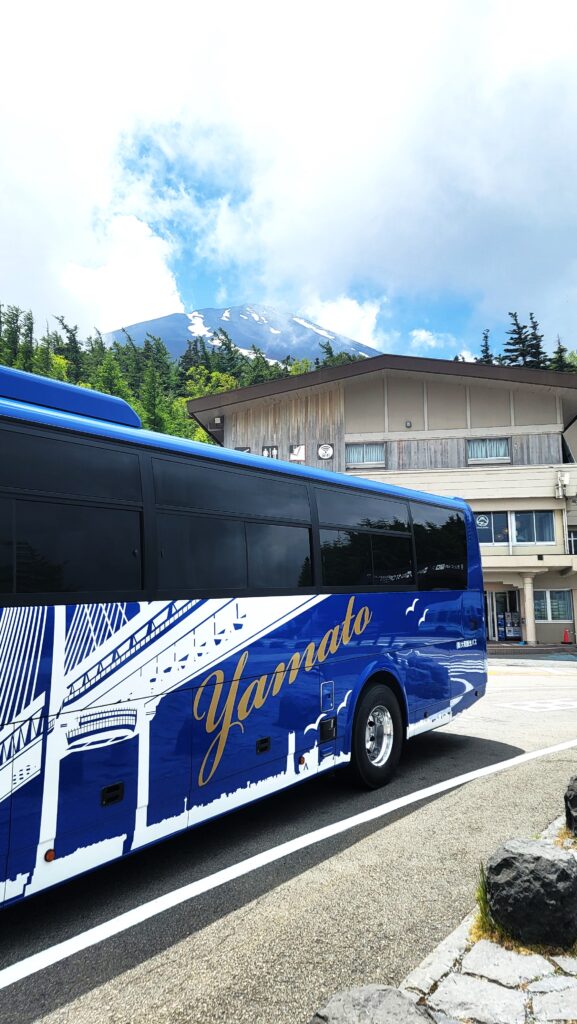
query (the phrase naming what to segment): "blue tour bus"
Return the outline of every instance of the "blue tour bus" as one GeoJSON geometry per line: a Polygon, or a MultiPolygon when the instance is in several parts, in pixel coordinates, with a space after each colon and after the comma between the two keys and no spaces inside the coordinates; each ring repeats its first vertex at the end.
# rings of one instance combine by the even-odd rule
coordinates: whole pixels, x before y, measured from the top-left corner
{"type": "Polygon", "coordinates": [[[252,456],[144,431],[134,410],[119,399],[0,367],[0,902],[7,904],[335,766],[350,764],[360,783],[373,788],[386,782],[396,765],[405,739],[447,723],[485,692],[486,658],[480,554],[472,513],[465,503],[252,456]]]}

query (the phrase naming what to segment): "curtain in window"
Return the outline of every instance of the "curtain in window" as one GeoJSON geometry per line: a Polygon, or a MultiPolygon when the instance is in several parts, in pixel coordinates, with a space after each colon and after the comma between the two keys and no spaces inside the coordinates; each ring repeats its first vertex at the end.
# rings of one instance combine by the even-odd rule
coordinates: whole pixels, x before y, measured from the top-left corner
{"type": "Polygon", "coordinates": [[[509,443],[507,438],[489,438],[487,439],[480,439],[468,440],[468,457],[470,460],[479,459],[487,460],[509,458],[509,443]]]}
{"type": "Polygon", "coordinates": [[[345,449],[345,454],[346,464],[351,465],[362,464],[364,460],[363,457],[363,446],[354,444],[346,444],[345,449]]]}
{"type": "Polygon", "coordinates": [[[384,443],[379,443],[367,444],[346,444],[345,449],[345,459],[347,465],[360,465],[364,463],[384,463],[384,443]]]}

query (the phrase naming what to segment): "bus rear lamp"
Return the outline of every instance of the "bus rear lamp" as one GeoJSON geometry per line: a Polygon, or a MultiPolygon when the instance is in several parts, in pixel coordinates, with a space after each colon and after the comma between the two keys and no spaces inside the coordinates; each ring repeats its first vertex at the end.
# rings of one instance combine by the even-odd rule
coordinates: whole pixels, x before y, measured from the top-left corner
{"type": "Polygon", "coordinates": [[[53,862],[56,858],[56,854],[54,849],[50,849],[45,852],[44,857],[45,861],[51,863],[49,862],[53,862]]]}
{"type": "Polygon", "coordinates": [[[305,759],[304,755],[301,755],[299,758],[299,765],[304,765],[305,763],[305,759]]]}

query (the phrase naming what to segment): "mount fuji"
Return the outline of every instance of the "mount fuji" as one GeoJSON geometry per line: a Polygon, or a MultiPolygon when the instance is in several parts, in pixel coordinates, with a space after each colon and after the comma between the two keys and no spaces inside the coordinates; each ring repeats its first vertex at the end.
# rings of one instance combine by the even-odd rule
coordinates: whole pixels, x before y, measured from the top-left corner
{"type": "Polygon", "coordinates": [[[378,350],[326,329],[300,316],[285,315],[269,308],[250,305],[217,309],[209,308],[186,313],[177,313],[131,325],[104,335],[105,343],[110,344],[116,340],[122,343],[128,334],[136,344],[143,344],[147,333],[161,338],[174,359],[184,354],[189,338],[201,337],[209,345],[216,331],[223,328],[240,350],[249,354],[253,345],[259,348],[269,360],[281,361],[289,355],[296,359],[313,359],[324,356],[319,344],[329,341],[334,353],[344,351],[368,357],[380,354],[378,350]]]}

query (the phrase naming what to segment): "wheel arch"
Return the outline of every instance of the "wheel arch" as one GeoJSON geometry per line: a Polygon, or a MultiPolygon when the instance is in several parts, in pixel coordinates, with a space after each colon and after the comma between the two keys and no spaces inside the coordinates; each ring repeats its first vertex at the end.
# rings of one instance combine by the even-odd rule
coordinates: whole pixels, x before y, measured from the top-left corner
{"type": "Polygon", "coordinates": [[[363,681],[356,691],[354,704],[347,728],[349,748],[351,743],[358,707],[364,693],[370,686],[379,683],[390,688],[395,695],[398,701],[403,723],[403,741],[406,740],[409,719],[407,702],[405,692],[397,677],[389,669],[380,668],[372,670],[363,681]]]}

